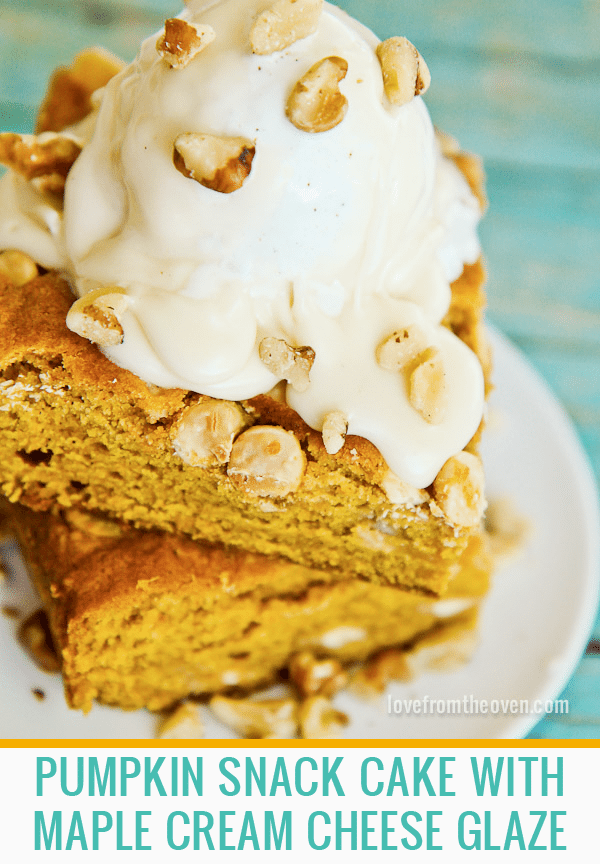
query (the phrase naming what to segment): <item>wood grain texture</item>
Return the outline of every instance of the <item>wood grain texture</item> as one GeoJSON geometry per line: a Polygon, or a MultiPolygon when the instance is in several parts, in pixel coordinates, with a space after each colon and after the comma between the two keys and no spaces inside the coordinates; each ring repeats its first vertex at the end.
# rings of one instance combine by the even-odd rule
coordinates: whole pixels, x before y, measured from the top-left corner
{"type": "MultiPolygon", "coordinates": [[[[382,38],[403,34],[416,44],[430,66],[433,82],[426,99],[436,123],[456,135],[465,148],[481,153],[486,161],[491,207],[481,232],[490,268],[489,318],[520,346],[560,398],[573,419],[596,472],[600,476],[600,108],[600,3],[595,0],[425,0],[411,4],[390,0],[343,0],[340,5],[364,21],[382,38]]],[[[0,128],[29,132],[50,71],[83,47],[98,43],[131,60],[140,41],[181,8],[177,0],[1,0],[0,7],[0,128]]],[[[563,696],[570,700],[570,715],[542,720],[530,737],[600,737],[600,653],[585,657],[563,696]]],[[[600,638],[599,622],[594,633],[600,638]]]]}

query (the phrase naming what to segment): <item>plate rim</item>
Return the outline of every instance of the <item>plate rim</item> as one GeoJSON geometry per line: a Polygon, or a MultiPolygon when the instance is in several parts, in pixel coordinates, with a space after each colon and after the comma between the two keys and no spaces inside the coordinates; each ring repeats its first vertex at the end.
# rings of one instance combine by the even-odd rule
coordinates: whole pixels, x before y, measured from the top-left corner
{"type": "MultiPolygon", "coordinates": [[[[571,418],[547,381],[534,366],[530,358],[503,333],[487,321],[486,325],[493,348],[498,345],[512,361],[519,364],[554,417],[555,424],[552,429],[565,443],[563,450],[568,456],[574,482],[584,515],[583,532],[587,542],[582,548],[587,559],[584,567],[585,577],[582,581],[584,588],[578,614],[571,628],[571,635],[567,646],[560,656],[558,667],[549,678],[544,690],[548,692],[547,699],[555,698],[566,688],[583,656],[596,622],[600,606],[600,510],[599,487],[588,455],[581,441],[571,418]]],[[[523,739],[543,720],[545,715],[539,716],[524,715],[510,722],[500,739],[523,739]]],[[[543,691],[539,697],[544,698],[543,691]]]]}

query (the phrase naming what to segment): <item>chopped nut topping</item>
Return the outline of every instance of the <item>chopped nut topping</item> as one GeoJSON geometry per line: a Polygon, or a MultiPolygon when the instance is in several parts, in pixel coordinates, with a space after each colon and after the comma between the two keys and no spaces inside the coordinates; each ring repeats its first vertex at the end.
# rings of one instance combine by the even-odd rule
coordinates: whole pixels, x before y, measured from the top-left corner
{"type": "Polygon", "coordinates": [[[0,254],[0,276],[5,278],[16,287],[21,287],[33,279],[38,275],[38,269],[33,259],[24,253],[17,250],[6,250],[0,254]]]}
{"type": "Polygon", "coordinates": [[[244,738],[259,738],[272,739],[293,737],[296,733],[298,725],[297,712],[297,703],[292,699],[278,699],[255,701],[248,699],[236,699],[219,696],[214,696],[209,703],[210,707],[219,720],[229,726],[244,738]]]}
{"type": "Polygon", "coordinates": [[[426,92],[431,82],[431,78],[428,67],[416,48],[405,37],[393,37],[382,42],[377,46],[376,53],[381,64],[385,93],[392,104],[400,106],[407,104],[416,96],[426,92]]]}
{"type": "Polygon", "coordinates": [[[339,82],[345,78],[348,68],[348,62],[341,57],[331,56],[315,63],[296,84],[289,97],[286,108],[287,117],[298,129],[313,133],[320,133],[331,129],[341,123],[347,111],[347,99],[339,90],[339,82]]]}
{"type": "Polygon", "coordinates": [[[172,68],[180,69],[185,67],[206,47],[215,39],[215,31],[209,26],[189,23],[179,18],[166,19],[164,33],[157,42],[157,51],[172,68]]]}
{"type": "Polygon", "coordinates": [[[81,152],[82,145],[71,137],[51,132],[47,132],[38,136],[9,133],[0,133],[0,163],[12,169],[29,181],[34,181],[39,191],[52,193],[60,196],[63,192],[65,180],[70,169],[81,152]]]}
{"type": "Polygon", "coordinates": [[[40,669],[51,673],[60,671],[61,665],[60,658],[54,645],[46,614],[43,609],[39,609],[28,617],[20,626],[18,632],[18,640],[27,651],[40,669]]]}
{"type": "Polygon", "coordinates": [[[83,51],[76,55],[71,66],[67,68],[60,68],[52,75],[47,93],[40,108],[36,125],[36,133],[50,131],[57,132],[82,120],[90,113],[93,107],[92,94],[107,84],[109,80],[125,66],[124,62],[105,49],[92,48],[83,51]]]}
{"type": "Polygon", "coordinates": [[[202,738],[204,733],[204,729],[200,714],[200,706],[190,702],[184,702],[178,706],[175,710],[160,722],[157,732],[157,738],[169,740],[184,739],[195,739],[202,738]]]}
{"type": "Polygon", "coordinates": [[[391,681],[399,681],[404,682],[410,680],[411,674],[406,659],[406,652],[395,648],[389,648],[378,653],[360,668],[352,679],[352,689],[360,695],[367,697],[383,692],[391,681]]]}
{"type": "Polygon", "coordinates": [[[250,173],[255,151],[254,143],[242,137],[223,137],[197,133],[184,133],[177,138],[174,144],[174,165],[183,175],[196,181],[207,188],[222,193],[229,194],[240,188],[250,173]]]}
{"type": "Polygon", "coordinates": [[[230,456],[234,440],[247,423],[247,417],[242,408],[232,401],[208,399],[184,409],[180,419],[174,428],[173,446],[176,454],[186,463],[193,466],[205,466],[226,463],[230,456]]]}
{"type": "Polygon", "coordinates": [[[426,335],[418,324],[410,324],[405,327],[396,330],[378,346],[376,353],[377,362],[382,368],[392,371],[400,371],[417,358],[427,347],[428,342],[426,335]]]}
{"type": "Polygon", "coordinates": [[[448,459],[438,474],[433,484],[435,497],[447,520],[452,524],[464,527],[470,527],[478,525],[484,513],[486,504],[484,494],[484,474],[480,459],[472,454],[463,451],[448,459]]]}
{"type": "Polygon", "coordinates": [[[109,288],[101,288],[90,292],[77,300],[71,307],[67,315],[66,324],[72,331],[102,347],[118,345],[122,343],[124,332],[118,317],[123,314],[127,308],[129,300],[123,289],[115,286],[109,288]]]}
{"type": "Polygon", "coordinates": [[[447,406],[447,391],[445,367],[441,353],[433,347],[425,354],[423,359],[411,374],[409,399],[412,406],[427,422],[433,425],[437,425],[443,421],[447,406]]]}
{"type": "Polygon", "coordinates": [[[323,422],[322,431],[323,443],[328,454],[332,455],[338,452],[344,445],[348,427],[348,423],[344,413],[337,411],[333,411],[326,415],[323,422]]]}
{"type": "Polygon", "coordinates": [[[238,437],[233,446],[228,468],[228,475],[234,484],[249,495],[264,497],[281,497],[296,491],[300,485],[306,468],[306,458],[295,435],[281,427],[265,426],[254,426],[244,432],[238,437]]]}
{"type": "Polygon", "coordinates": [[[300,725],[301,737],[305,739],[325,739],[338,737],[340,732],[349,722],[347,715],[335,709],[329,699],[319,694],[308,698],[301,704],[298,712],[300,725]]]}
{"type": "Polygon", "coordinates": [[[388,499],[391,503],[411,507],[424,503],[429,499],[429,495],[426,490],[418,489],[405,483],[392,471],[388,470],[380,484],[388,499]]]}
{"type": "Polygon", "coordinates": [[[345,687],[349,677],[338,660],[331,658],[319,660],[309,651],[304,651],[293,656],[289,665],[290,678],[296,685],[303,696],[323,695],[329,698],[345,687]]]}
{"type": "Polygon", "coordinates": [[[284,49],[298,40],[306,37],[316,31],[323,6],[323,0],[277,0],[271,8],[264,11],[258,16],[251,30],[250,39],[253,53],[260,55],[270,54],[284,49]]]}
{"type": "Polygon", "coordinates": [[[315,353],[312,348],[306,346],[295,348],[287,344],[284,340],[266,336],[259,345],[259,354],[260,358],[270,371],[279,378],[287,380],[298,392],[304,392],[310,384],[309,374],[315,359],[315,353]]]}

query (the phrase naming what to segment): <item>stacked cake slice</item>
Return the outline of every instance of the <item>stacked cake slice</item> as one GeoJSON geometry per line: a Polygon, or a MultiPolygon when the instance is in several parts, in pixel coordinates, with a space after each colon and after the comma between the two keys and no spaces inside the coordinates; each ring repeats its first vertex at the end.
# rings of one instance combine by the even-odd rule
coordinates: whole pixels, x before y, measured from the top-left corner
{"type": "Polygon", "coordinates": [[[0,184],[0,363],[0,485],[59,652],[68,704],[88,711],[94,699],[117,707],[162,710],[191,697],[248,692],[291,675],[301,696],[308,696],[297,668],[332,660],[338,669],[394,648],[396,660],[474,629],[477,605],[487,590],[490,569],[483,537],[484,481],[478,447],[491,365],[482,321],[484,272],[474,231],[485,198],[480,163],[434,129],[419,96],[430,83],[426,64],[406,38],[382,42],[322,0],[297,5],[279,0],[269,12],[251,0],[224,0],[168,20],[162,33],[145,43],[137,61],[124,69],[107,55],[88,52],[53,77],[35,136],[0,134],[0,160],[10,169],[0,184]]]}

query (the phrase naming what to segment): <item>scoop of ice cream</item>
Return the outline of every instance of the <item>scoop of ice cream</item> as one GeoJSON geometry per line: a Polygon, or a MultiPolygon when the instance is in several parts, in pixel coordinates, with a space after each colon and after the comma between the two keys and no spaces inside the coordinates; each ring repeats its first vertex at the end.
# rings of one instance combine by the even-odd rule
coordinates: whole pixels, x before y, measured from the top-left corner
{"type": "MultiPolygon", "coordinates": [[[[282,378],[288,379],[287,400],[309,425],[328,434],[336,423],[338,439],[328,435],[332,453],[347,431],[373,441],[397,476],[419,488],[430,484],[447,458],[463,448],[478,427],[484,402],[481,366],[470,350],[440,323],[450,304],[450,284],[480,253],[475,231],[480,209],[458,170],[440,155],[429,115],[420,97],[395,105],[384,78],[374,35],[337,8],[311,0],[281,0],[265,10],[266,0],[191,1],[179,18],[144,43],[136,60],[106,85],[92,132],[67,179],[62,230],[46,219],[56,246],[46,257],[63,268],[78,294],[119,291],[118,327],[123,341],[102,348],[112,360],[158,386],[188,388],[217,398],[240,400],[268,391],[282,378]]],[[[48,232],[38,219],[36,230],[48,246],[48,232]]]]}

